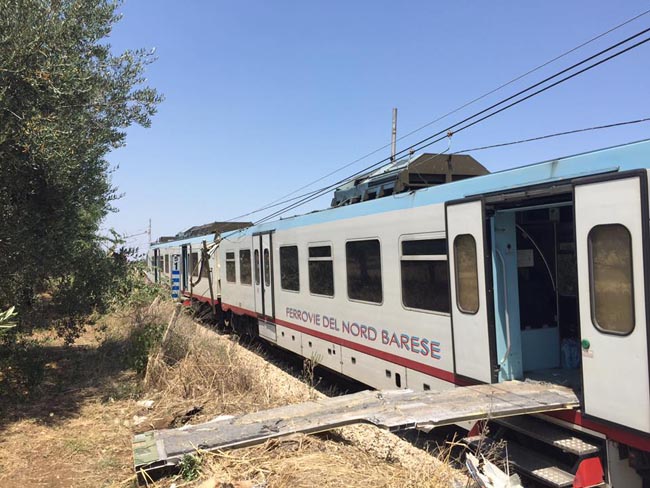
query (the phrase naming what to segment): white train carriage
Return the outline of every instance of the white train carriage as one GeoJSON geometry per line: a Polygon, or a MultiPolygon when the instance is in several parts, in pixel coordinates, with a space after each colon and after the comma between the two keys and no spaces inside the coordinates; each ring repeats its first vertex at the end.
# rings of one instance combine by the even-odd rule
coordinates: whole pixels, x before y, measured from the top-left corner
{"type": "MultiPolygon", "coordinates": [[[[177,269],[180,273],[179,294],[191,296],[206,302],[211,300],[210,285],[211,280],[217,280],[218,267],[214,253],[203,253],[207,243],[214,243],[215,234],[206,234],[188,238],[152,244],[148,253],[148,277],[152,282],[168,284],[172,288],[172,271],[177,269]]],[[[212,296],[216,299],[216,287],[213,287],[212,296]]]]}
{"type": "MultiPolygon", "coordinates": [[[[255,226],[218,236],[217,262],[220,306],[235,319],[254,325],[262,338],[376,388],[443,389],[480,382],[495,383],[518,378],[571,385],[583,399],[581,411],[547,414],[544,419],[601,441],[599,457],[611,486],[641,487],[650,463],[650,409],[648,305],[648,169],[650,165],[650,142],[641,142],[519,168],[255,226]]],[[[554,482],[539,476],[555,486],[588,486],[585,481],[554,482]]]]}

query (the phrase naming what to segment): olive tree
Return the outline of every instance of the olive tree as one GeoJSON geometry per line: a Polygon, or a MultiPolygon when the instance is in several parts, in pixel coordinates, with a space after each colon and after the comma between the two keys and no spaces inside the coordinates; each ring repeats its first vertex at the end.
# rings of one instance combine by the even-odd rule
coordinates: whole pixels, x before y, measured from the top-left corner
{"type": "Polygon", "coordinates": [[[0,0],[0,311],[14,304],[23,318],[38,294],[50,290],[52,303],[72,317],[101,306],[106,289],[111,285],[112,262],[123,263],[123,258],[105,252],[98,229],[117,194],[111,183],[107,153],[125,143],[125,129],[134,124],[148,127],[162,97],[152,88],[145,85],[144,70],[154,60],[152,52],[143,50],[114,51],[107,40],[113,26],[119,20],[118,3],[105,0],[0,0]]]}

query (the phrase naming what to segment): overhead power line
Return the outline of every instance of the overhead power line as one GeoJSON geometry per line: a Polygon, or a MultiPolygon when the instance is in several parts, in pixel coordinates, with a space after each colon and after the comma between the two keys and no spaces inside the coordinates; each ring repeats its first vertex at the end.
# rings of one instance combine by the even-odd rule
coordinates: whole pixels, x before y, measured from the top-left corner
{"type": "Polygon", "coordinates": [[[253,215],[262,211],[266,210],[283,205],[292,201],[297,200],[306,196],[314,194],[320,191],[320,189],[317,189],[310,192],[305,193],[285,200],[273,202],[263,207],[256,210],[251,211],[247,213],[239,215],[230,219],[226,220],[226,222],[230,222],[235,221],[248,216],[253,215]]]}
{"type": "MultiPolygon", "coordinates": [[[[422,130],[478,102],[549,65],[627,25],[640,18],[650,13],[650,8],[603,32],[518,76],[442,115],[397,138],[397,141],[401,141],[422,130]]],[[[347,163],[275,200],[264,206],[250,212],[232,218],[227,221],[232,221],[258,213],[304,197],[312,193],[317,193],[319,189],[291,198],[287,198],[353,165],[389,147],[391,143],[388,143],[348,163],[347,163]]]]}
{"type": "MultiPolygon", "coordinates": [[[[554,87],[596,67],[621,55],[650,41],[650,36],[640,41],[595,63],[586,67],[532,93],[503,107],[463,126],[455,130],[454,133],[457,133],[481,122],[525,101],[554,87]]],[[[445,138],[446,137],[442,137],[423,145],[417,144],[417,150],[420,150],[445,138]]],[[[420,142],[428,141],[432,136],[420,142]]],[[[643,31],[643,33],[650,31],[650,28],[643,31]]]]}
{"type": "Polygon", "coordinates": [[[495,144],[464,149],[451,153],[453,155],[464,153],[473,152],[515,145],[543,140],[563,136],[592,131],[601,130],[642,123],[646,122],[650,122],[650,117],[639,119],[602,125],[553,133],[535,137],[502,143],[495,144]]]}
{"type": "MultiPolygon", "coordinates": [[[[522,95],[561,75],[594,59],[650,31],[648,28],[572,65],[547,78],[472,115],[398,152],[397,156],[411,150],[420,150],[435,144],[453,133],[457,133],[475,125],[571,79],[650,41],[650,36],[638,42],[562,78],[504,106],[492,112],[489,111],[522,95]],[[484,115],[476,120],[470,121],[482,115],[484,115]],[[466,123],[460,127],[456,126],[466,123]]],[[[350,176],[320,189],[317,193],[313,192],[300,200],[255,222],[255,224],[262,223],[315,199],[334,188],[357,177],[366,172],[390,160],[390,158],[385,158],[372,164],[350,176]]]]}
{"type": "MultiPolygon", "coordinates": [[[[517,145],[537,141],[575,134],[619,127],[624,126],[650,122],[650,117],[638,119],[627,121],[572,130],[554,133],[513,141],[464,149],[450,153],[446,153],[449,155],[455,155],[465,153],[475,152],[502,147],[517,145]]],[[[442,153],[436,156],[441,156],[445,154],[442,153]]],[[[417,161],[414,166],[417,166],[417,161]]]]}

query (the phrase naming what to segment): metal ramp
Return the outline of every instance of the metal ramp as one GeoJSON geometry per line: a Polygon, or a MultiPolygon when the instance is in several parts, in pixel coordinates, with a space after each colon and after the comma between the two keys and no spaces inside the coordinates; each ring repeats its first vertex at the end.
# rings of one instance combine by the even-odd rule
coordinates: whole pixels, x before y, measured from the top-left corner
{"type": "Polygon", "coordinates": [[[135,471],[155,477],[157,471],[164,471],[177,465],[184,455],[201,450],[211,451],[255,445],[273,438],[294,433],[314,433],[356,423],[365,423],[393,431],[415,428],[428,431],[436,427],[453,424],[461,421],[489,419],[575,408],[579,406],[579,400],[571,389],[557,385],[512,381],[498,384],[469,386],[440,392],[415,392],[408,390],[370,391],[306,402],[238,416],[221,417],[207,423],[175,429],[153,431],[134,436],[133,444],[135,471]]]}

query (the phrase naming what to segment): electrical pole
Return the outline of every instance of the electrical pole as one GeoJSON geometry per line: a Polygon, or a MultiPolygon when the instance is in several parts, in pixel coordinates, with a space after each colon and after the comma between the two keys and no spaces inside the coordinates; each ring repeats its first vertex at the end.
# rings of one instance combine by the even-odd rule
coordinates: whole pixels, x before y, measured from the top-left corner
{"type": "Polygon", "coordinates": [[[148,237],[149,245],[151,245],[152,239],[152,233],[151,222],[151,218],[149,219],[148,232],[148,237]]]}
{"type": "Polygon", "coordinates": [[[391,162],[395,162],[396,150],[396,145],[397,123],[397,108],[393,108],[392,115],[392,123],[391,146],[391,162]]]}

